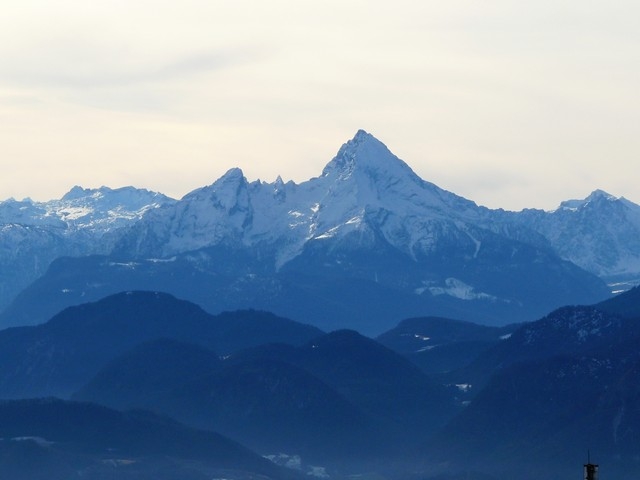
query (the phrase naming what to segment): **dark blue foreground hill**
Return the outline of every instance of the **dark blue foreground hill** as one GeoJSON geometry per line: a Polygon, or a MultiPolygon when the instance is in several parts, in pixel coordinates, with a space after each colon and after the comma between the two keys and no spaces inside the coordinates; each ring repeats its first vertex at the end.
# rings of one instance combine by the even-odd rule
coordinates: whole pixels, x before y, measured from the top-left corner
{"type": "Polygon", "coordinates": [[[229,361],[264,360],[278,360],[303,368],[330,386],[369,415],[382,421],[390,431],[398,434],[397,441],[425,438],[435,431],[458,411],[452,397],[445,387],[433,381],[406,359],[375,341],[350,330],[340,330],[319,337],[299,347],[280,345],[267,345],[233,355],[229,361]]]}
{"type": "Polygon", "coordinates": [[[517,329],[509,338],[497,344],[480,354],[473,362],[457,371],[452,372],[449,376],[451,381],[473,385],[473,391],[477,392],[490,380],[491,376],[512,365],[519,363],[544,360],[560,355],[576,355],[590,352],[594,349],[612,345],[616,345],[640,334],[640,322],[635,321],[602,311],[593,306],[568,306],[559,309],[537,321],[526,324],[517,329]]]}
{"type": "Polygon", "coordinates": [[[240,445],[217,434],[188,428],[172,420],[141,411],[124,413],[88,403],[70,402],[54,399],[0,401],[0,470],[2,478],[17,480],[47,479],[51,480],[96,479],[117,478],[121,480],[168,480],[178,478],[185,480],[202,480],[220,477],[236,480],[247,480],[258,475],[267,479],[295,479],[295,473],[280,468],[240,445]]]}
{"type": "Polygon", "coordinates": [[[456,373],[479,390],[468,407],[429,442],[426,463],[448,465],[449,470],[482,471],[504,478],[536,479],[541,477],[558,480],[570,477],[590,449],[610,478],[635,479],[640,473],[638,462],[640,451],[640,319],[637,288],[594,307],[580,306],[564,307],[537,321],[522,326],[508,338],[488,350],[467,368],[456,373]]]}
{"type": "Polygon", "coordinates": [[[0,398],[16,398],[47,395],[68,396],[89,380],[109,361],[140,343],[164,337],[199,344],[221,355],[225,355],[237,350],[270,342],[301,344],[321,334],[318,329],[275,316],[266,312],[246,311],[224,313],[216,316],[208,314],[194,304],[158,292],[127,292],[108,297],[100,301],[66,309],[45,324],[33,327],[19,327],[0,331],[0,398]]]}
{"type": "Polygon", "coordinates": [[[181,362],[175,355],[196,359],[202,354],[196,347],[165,340],[142,345],[111,362],[76,394],[75,398],[103,403],[116,408],[142,407],[165,413],[190,425],[219,431],[264,454],[278,453],[301,454],[305,459],[343,471],[384,470],[400,459],[415,460],[418,447],[458,411],[449,392],[443,387],[433,382],[416,367],[398,354],[353,331],[338,331],[321,336],[299,347],[281,344],[264,345],[233,354],[221,362],[205,362],[210,372],[204,373],[203,363],[182,363],[183,376],[171,366],[181,362]]]}
{"type": "Polygon", "coordinates": [[[260,359],[237,362],[219,360],[213,353],[199,346],[166,339],[161,339],[140,345],[112,361],[75,395],[76,399],[95,402],[117,409],[145,408],[164,413],[195,427],[210,429],[229,436],[263,454],[275,454],[282,452],[301,455],[307,460],[322,463],[370,460],[382,454],[390,445],[384,439],[384,430],[376,428],[374,421],[332,388],[305,370],[281,361],[260,359]]]}
{"type": "Polygon", "coordinates": [[[623,480],[637,478],[640,472],[637,459],[640,454],[640,355],[638,351],[640,335],[612,345],[606,345],[580,354],[555,356],[547,359],[515,364],[496,374],[462,414],[430,442],[428,460],[435,463],[446,461],[451,468],[486,471],[502,478],[536,479],[541,477],[558,480],[569,477],[589,449],[606,468],[607,476],[623,480]]]}

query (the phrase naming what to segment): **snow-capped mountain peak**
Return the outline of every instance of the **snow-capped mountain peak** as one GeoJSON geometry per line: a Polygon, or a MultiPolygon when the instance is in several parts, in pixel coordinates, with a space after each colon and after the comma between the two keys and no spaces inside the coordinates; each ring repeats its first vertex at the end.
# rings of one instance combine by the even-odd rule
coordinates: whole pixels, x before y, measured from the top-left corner
{"type": "Polygon", "coordinates": [[[588,196],[586,200],[591,201],[601,198],[606,200],[613,201],[617,200],[618,198],[600,189],[596,189],[588,196]]]}
{"type": "Polygon", "coordinates": [[[246,190],[248,183],[241,169],[239,168],[232,168],[212,184],[193,191],[184,196],[183,201],[209,202],[217,207],[228,211],[236,206],[241,197],[246,196],[246,190]]]}
{"type": "Polygon", "coordinates": [[[191,249],[214,246],[224,238],[230,238],[245,245],[268,244],[275,248],[275,266],[279,267],[300,253],[307,241],[314,240],[340,239],[356,231],[361,241],[372,242],[372,230],[379,233],[393,246],[412,256],[415,251],[430,247],[432,240],[424,241],[425,237],[433,238],[431,222],[435,219],[456,218],[460,219],[479,218],[478,208],[474,203],[441,189],[417,176],[408,165],[397,157],[381,142],[363,130],[359,130],[353,138],[345,143],[323,170],[322,175],[296,185],[293,181],[285,183],[280,176],[272,183],[256,181],[249,184],[239,168],[232,169],[211,185],[189,193],[170,211],[163,212],[173,225],[165,231],[164,247],[157,255],[171,255],[191,249]]]}
{"type": "Polygon", "coordinates": [[[322,173],[322,177],[337,177],[343,180],[348,178],[357,171],[378,179],[386,177],[398,178],[404,176],[412,177],[414,181],[419,179],[410,167],[388,150],[386,146],[372,135],[360,129],[354,137],[342,146],[335,157],[327,164],[322,173]]]}
{"type": "Polygon", "coordinates": [[[86,189],[78,185],[76,185],[60,199],[63,201],[70,201],[74,200],[91,195],[95,190],[86,189]]]}
{"type": "Polygon", "coordinates": [[[420,224],[427,216],[440,217],[445,216],[478,218],[478,208],[476,204],[440,188],[435,185],[420,178],[407,164],[392,153],[382,142],[363,130],[359,130],[352,140],[345,143],[331,162],[325,167],[321,178],[324,182],[325,197],[319,202],[321,206],[333,204],[344,212],[338,223],[343,223],[366,211],[374,214],[379,211],[390,212],[403,217],[414,218],[421,217],[420,224]]]}
{"type": "Polygon", "coordinates": [[[602,190],[597,189],[584,199],[573,199],[564,201],[559,205],[559,210],[570,210],[575,211],[585,207],[589,204],[593,202],[603,201],[607,201],[611,202],[619,200],[618,198],[602,190]]]}

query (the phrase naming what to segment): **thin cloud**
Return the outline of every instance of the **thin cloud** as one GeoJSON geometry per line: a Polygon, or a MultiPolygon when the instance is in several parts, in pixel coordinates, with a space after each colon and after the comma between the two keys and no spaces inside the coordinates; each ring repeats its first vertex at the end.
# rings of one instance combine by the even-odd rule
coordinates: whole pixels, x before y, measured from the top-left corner
{"type": "Polygon", "coordinates": [[[39,63],[35,62],[25,65],[5,64],[1,69],[4,84],[26,86],[67,89],[88,88],[123,87],[133,86],[139,84],[159,83],[193,76],[210,74],[244,64],[259,61],[262,55],[257,49],[220,49],[200,53],[188,54],[160,63],[150,64],[142,58],[137,62],[130,60],[122,63],[102,62],[92,67],[79,65],[75,68],[70,68],[71,60],[60,58],[59,62],[39,63]],[[131,69],[130,63],[138,63],[137,67],[131,69]]]}

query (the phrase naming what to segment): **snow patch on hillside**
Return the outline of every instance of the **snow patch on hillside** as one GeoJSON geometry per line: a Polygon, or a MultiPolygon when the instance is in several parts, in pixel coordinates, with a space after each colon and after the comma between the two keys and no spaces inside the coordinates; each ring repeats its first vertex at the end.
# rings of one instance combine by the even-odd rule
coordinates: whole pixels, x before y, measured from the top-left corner
{"type": "Polygon", "coordinates": [[[447,278],[444,282],[444,286],[434,286],[433,282],[424,281],[424,286],[414,290],[415,293],[419,295],[428,292],[432,295],[436,296],[441,295],[448,295],[452,297],[464,300],[498,300],[495,296],[480,292],[476,292],[475,288],[456,278],[447,278]]]}

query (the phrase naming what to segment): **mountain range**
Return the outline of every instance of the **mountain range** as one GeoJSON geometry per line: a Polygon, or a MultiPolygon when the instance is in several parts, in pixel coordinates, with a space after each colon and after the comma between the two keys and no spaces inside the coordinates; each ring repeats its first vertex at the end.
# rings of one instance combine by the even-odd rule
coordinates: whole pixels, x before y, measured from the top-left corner
{"type": "Polygon", "coordinates": [[[423,180],[373,136],[361,130],[345,144],[319,175],[303,183],[247,181],[240,169],[232,169],[213,184],[195,190],[178,201],[136,188],[84,190],[77,186],[61,200],[43,203],[10,200],[0,203],[0,263],[3,267],[0,292],[0,326],[27,325],[43,322],[65,307],[99,299],[126,289],[165,291],[196,303],[212,313],[251,307],[311,323],[323,329],[352,328],[366,334],[380,334],[404,318],[431,315],[495,325],[533,320],[563,305],[595,303],[610,296],[612,290],[623,290],[640,278],[640,206],[597,190],[584,200],[565,201],[556,211],[526,210],[515,212],[487,209],[423,180]]]}
{"type": "MultiPolygon", "coordinates": [[[[212,317],[194,304],[155,292],[123,292],[94,303],[67,308],[44,324],[0,330],[0,399],[17,399],[54,396],[99,404],[122,411],[144,409],[177,419],[192,428],[218,432],[265,455],[291,454],[332,470],[355,472],[373,468],[386,469],[405,456],[416,456],[421,444],[458,412],[459,406],[447,388],[432,380],[401,355],[354,331],[344,330],[326,334],[315,328],[258,311],[229,312],[212,317]]],[[[51,441],[53,436],[26,429],[21,436],[39,436],[51,441]]]]}
{"type": "Polygon", "coordinates": [[[4,308],[21,290],[45,273],[52,261],[61,256],[79,256],[93,254],[105,254],[111,251],[123,228],[133,224],[149,210],[174,201],[161,194],[131,187],[112,189],[107,187],[91,190],[76,186],[60,199],[47,202],[35,202],[29,199],[19,201],[12,199],[0,202],[0,309],[4,308]]]}
{"type": "MultiPolygon", "coordinates": [[[[182,478],[203,479],[202,472],[221,467],[220,463],[202,465],[207,435],[193,429],[216,431],[217,442],[237,441],[274,460],[286,460],[295,473],[340,479],[370,471],[385,478],[500,480],[510,478],[565,478],[578,470],[589,448],[612,476],[625,480],[637,477],[640,433],[639,394],[640,286],[593,306],[564,306],[536,321],[499,328],[442,318],[408,318],[378,338],[391,348],[348,329],[328,333],[262,312],[244,311],[212,316],[190,303],[156,292],[126,292],[92,303],[66,309],[43,325],[11,328],[0,332],[0,398],[55,394],[76,400],[19,400],[0,402],[0,467],[3,471],[60,472],[59,478],[71,478],[69,470],[107,475],[118,461],[131,462],[136,467],[121,470],[122,478],[158,478],[157,468],[182,478]],[[183,444],[167,459],[175,444],[161,443],[177,434],[183,444]],[[136,440],[116,435],[121,424],[136,440]],[[38,460],[28,467],[16,459],[23,457],[38,460]],[[151,442],[149,428],[164,440],[151,442]],[[472,346],[467,356],[452,354],[472,346]],[[183,423],[167,422],[167,415],[183,423]],[[80,421],[83,428],[70,428],[80,421]]],[[[251,464],[226,464],[236,472],[220,478],[252,478],[241,472],[266,468],[254,458],[251,464]]],[[[269,478],[287,478],[275,470],[269,478]]]]}
{"type": "Polygon", "coordinates": [[[302,183],[247,181],[239,168],[177,200],[136,188],[86,190],[76,186],[59,201],[0,201],[0,440],[0,472],[15,479],[119,478],[248,479],[347,478],[442,480],[563,479],[578,472],[589,448],[611,478],[632,479],[640,473],[640,356],[640,287],[634,287],[640,271],[640,206],[597,189],[584,200],[566,200],[555,211],[527,210],[512,212],[485,208],[423,180],[372,135],[359,130],[317,177],[302,183]]]}

